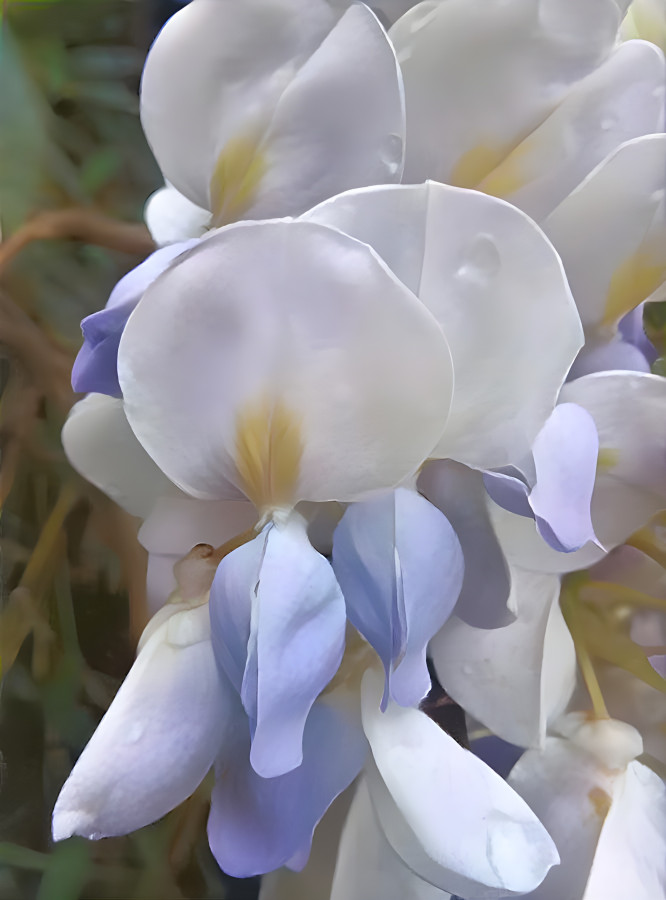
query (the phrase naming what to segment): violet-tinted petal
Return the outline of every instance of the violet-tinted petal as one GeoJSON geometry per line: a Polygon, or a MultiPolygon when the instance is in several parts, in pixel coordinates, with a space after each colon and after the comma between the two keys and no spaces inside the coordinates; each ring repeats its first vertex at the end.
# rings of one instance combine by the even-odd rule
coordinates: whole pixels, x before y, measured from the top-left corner
{"type": "Polygon", "coordinates": [[[507,624],[514,619],[506,604],[510,590],[510,578],[507,564],[490,521],[486,503],[487,497],[481,473],[451,460],[436,460],[425,465],[419,480],[419,489],[430,502],[443,512],[453,527],[462,547],[465,565],[463,585],[455,611],[458,616],[469,625],[481,628],[496,628],[507,624]]]}
{"type": "Polygon", "coordinates": [[[599,442],[597,430],[592,416],[582,407],[573,403],[564,403],[557,406],[539,433],[533,445],[536,480],[529,499],[540,534],[554,549],[569,552],[579,549],[589,541],[597,542],[589,511],[595,481],[599,442]]]}
{"type": "Polygon", "coordinates": [[[346,618],[343,597],[329,563],[313,549],[307,538],[304,519],[294,514],[284,525],[270,525],[256,540],[234,551],[221,561],[211,591],[211,604],[214,647],[218,661],[236,687],[251,722],[256,722],[250,759],[257,773],[267,778],[281,775],[301,765],[303,729],[312,704],[337,671],[343,654],[346,618]]]}
{"type": "Polygon", "coordinates": [[[589,343],[584,346],[578,355],[571,368],[567,377],[568,382],[584,376],[598,372],[621,370],[643,372],[650,372],[650,364],[641,349],[632,343],[615,336],[612,340],[605,342],[589,343]]]}
{"type": "Polygon", "coordinates": [[[84,341],[72,368],[72,386],[76,392],[95,392],[117,397],[122,395],[117,376],[117,358],[120,339],[128,319],[144,292],[175,258],[198,243],[198,239],[191,239],[159,249],[119,280],[110,295],[105,308],[83,319],[81,325],[84,341]]]}
{"type": "Polygon", "coordinates": [[[643,326],[644,311],[645,301],[629,312],[619,321],[618,326],[619,332],[624,341],[632,345],[640,351],[650,365],[658,358],[658,351],[648,337],[643,326]]]}
{"type": "Polygon", "coordinates": [[[502,777],[506,778],[513,767],[520,757],[525,752],[523,748],[508,742],[494,735],[488,735],[472,741],[470,747],[471,751],[502,777]]]}
{"type": "Polygon", "coordinates": [[[647,658],[650,664],[654,669],[662,678],[666,679],[666,655],[654,655],[647,658]]]}
{"type": "Polygon", "coordinates": [[[356,710],[346,708],[334,692],[319,699],[310,712],[303,736],[303,763],[280,777],[266,778],[259,776],[247,760],[248,741],[241,733],[234,746],[228,745],[217,766],[218,780],[213,791],[208,833],[211,849],[221,867],[232,876],[245,877],[267,872],[287,864],[304,866],[308,856],[314,828],[336,796],[348,786],[362,767],[367,751],[367,745],[356,710]]]}
{"type": "Polygon", "coordinates": [[[350,620],[374,647],[383,663],[386,677],[384,706],[389,694],[401,705],[413,706],[429,691],[430,683],[426,662],[426,645],[448,618],[457,600],[462,583],[464,565],[460,543],[451,525],[443,514],[416,491],[400,488],[390,494],[374,500],[352,504],[345,513],[334,534],[333,567],[343,592],[350,620]]]}
{"type": "Polygon", "coordinates": [[[502,472],[488,471],[483,473],[483,479],[486,490],[493,501],[503,508],[517,515],[533,518],[533,513],[528,501],[529,489],[527,484],[517,476],[506,474],[502,472]]]}

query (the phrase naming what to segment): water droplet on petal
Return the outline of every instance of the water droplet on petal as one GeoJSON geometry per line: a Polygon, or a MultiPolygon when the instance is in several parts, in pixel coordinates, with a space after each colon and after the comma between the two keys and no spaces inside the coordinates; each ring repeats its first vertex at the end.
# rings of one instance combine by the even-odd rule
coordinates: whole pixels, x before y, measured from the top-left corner
{"type": "Polygon", "coordinates": [[[462,263],[458,269],[457,274],[459,278],[480,285],[485,284],[497,275],[501,267],[501,258],[494,239],[490,235],[480,234],[469,244],[462,263]]]}
{"type": "Polygon", "coordinates": [[[617,118],[613,116],[608,116],[601,119],[600,124],[600,128],[604,131],[608,131],[617,125],[617,118]]]}
{"type": "Polygon", "coordinates": [[[95,831],[88,833],[87,838],[89,840],[99,840],[103,838],[104,836],[102,832],[95,831]]]}
{"type": "Polygon", "coordinates": [[[135,743],[140,740],[144,733],[144,728],[143,724],[139,723],[134,723],[129,729],[126,735],[126,741],[129,743],[135,743]]]}
{"type": "Polygon", "coordinates": [[[390,175],[395,175],[399,170],[403,161],[403,140],[401,136],[397,134],[390,134],[386,139],[380,151],[380,158],[382,162],[386,167],[390,175]]]}

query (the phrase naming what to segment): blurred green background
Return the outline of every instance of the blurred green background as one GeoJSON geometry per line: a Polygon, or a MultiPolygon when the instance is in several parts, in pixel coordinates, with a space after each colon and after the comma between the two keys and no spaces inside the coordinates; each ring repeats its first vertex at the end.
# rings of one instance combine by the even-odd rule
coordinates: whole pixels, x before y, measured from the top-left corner
{"type": "Polygon", "coordinates": [[[150,240],[141,223],[144,201],[161,183],[160,173],[145,142],[138,119],[138,84],[145,54],[161,23],[181,4],[156,0],[0,0],[0,223],[4,243],[0,247],[0,530],[2,611],[0,615],[0,900],[74,900],[78,898],[239,898],[256,896],[257,884],[225,879],[211,856],[205,834],[207,807],[206,787],[162,821],[128,837],[92,843],[74,838],[54,847],[50,839],[50,814],[60,787],[132,663],[136,641],[145,621],[144,593],[145,559],[136,539],[137,523],[72,472],[61,449],[59,431],[75,398],[69,384],[69,369],[80,342],[80,318],[103,306],[114,283],[150,251],[150,240]],[[98,225],[117,227],[120,250],[86,241],[90,214],[98,225]],[[73,211],[74,225],[57,217],[62,209],[73,211]]]}

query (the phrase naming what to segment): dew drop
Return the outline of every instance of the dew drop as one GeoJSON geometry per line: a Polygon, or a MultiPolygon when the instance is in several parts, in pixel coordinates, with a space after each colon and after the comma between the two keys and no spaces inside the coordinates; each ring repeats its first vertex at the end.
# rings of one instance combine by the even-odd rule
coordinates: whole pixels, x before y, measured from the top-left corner
{"type": "Polygon", "coordinates": [[[403,158],[403,141],[401,136],[395,133],[389,135],[386,139],[380,151],[380,158],[382,162],[386,167],[390,175],[395,175],[399,170],[402,164],[403,158]]]}
{"type": "Polygon", "coordinates": [[[617,121],[616,117],[608,116],[609,117],[602,118],[600,122],[600,126],[601,130],[606,131],[610,130],[617,125],[617,121]]]}
{"type": "Polygon", "coordinates": [[[501,258],[494,239],[490,235],[480,234],[469,244],[464,256],[463,261],[457,272],[458,278],[480,285],[485,284],[497,275],[501,266],[501,258]]]}
{"type": "Polygon", "coordinates": [[[88,840],[99,840],[103,838],[104,836],[102,832],[97,831],[93,831],[88,834],[87,837],[88,840]]]}
{"type": "Polygon", "coordinates": [[[135,743],[140,740],[144,733],[144,728],[143,724],[139,723],[134,723],[129,729],[126,736],[126,741],[129,743],[135,743]]]}

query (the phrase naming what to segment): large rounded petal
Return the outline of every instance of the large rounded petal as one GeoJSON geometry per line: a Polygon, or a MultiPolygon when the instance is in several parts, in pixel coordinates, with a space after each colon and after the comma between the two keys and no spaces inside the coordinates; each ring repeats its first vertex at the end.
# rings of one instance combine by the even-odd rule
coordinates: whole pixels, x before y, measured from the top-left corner
{"type": "Polygon", "coordinates": [[[451,395],[451,361],[445,340],[434,318],[366,246],[334,230],[302,221],[234,225],[205,240],[152,285],[129,320],[121,341],[119,371],[128,418],[136,434],[161,468],[191,495],[216,499],[228,477],[261,509],[292,505],[298,500],[349,500],[396,484],[423,462],[443,431],[451,395]]]}
{"type": "Polygon", "coordinates": [[[529,808],[505,782],[479,759],[459,745],[422,712],[390,704],[383,714],[379,709],[383,679],[370,669],[364,676],[362,688],[363,725],[371,747],[374,763],[368,766],[370,794],[382,828],[391,846],[415,873],[441,889],[479,899],[501,897],[530,891],[539,884],[558,857],[551,839],[529,808]]]}
{"type": "MultiPolygon", "coordinates": [[[[549,117],[524,140],[478,185],[479,189],[508,200],[539,221],[554,209],[603,159],[625,141],[661,130],[663,126],[665,72],[663,54],[652,45],[636,40],[619,47],[603,64],[572,89],[549,117]]],[[[578,223],[578,233],[587,236],[578,223]]]]}
{"type": "Polygon", "coordinates": [[[299,213],[328,196],[352,187],[400,179],[403,155],[404,113],[400,75],[392,48],[382,27],[368,8],[359,4],[343,11],[322,0],[221,0],[194,0],[167,23],[150,51],[143,74],[141,111],[143,127],[166,178],[196,205],[212,210],[218,225],[241,218],[258,218],[299,213]]]}
{"type": "Polygon", "coordinates": [[[600,330],[612,333],[621,317],[650,296],[666,278],[666,227],[664,223],[664,193],[666,186],[666,134],[653,134],[626,143],[606,160],[568,197],[557,207],[544,223],[544,228],[560,254],[585,328],[591,333],[600,330]]]}
{"type": "Polygon", "coordinates": [[[527,572],[512,568],[511,573],[511,593],[509,604],[516,614],[516,620],[502,628],[487,630],[472,627],[456,617],[452,617],[430,644],[430,651],[438,678],[448,694],[469,713],[506,741],[521,746],[540,746],[545,738],[547,724],[562,713],[574,690],[576,679],[576,661],[573,643],[559,608],[560,582],[559,576],[527,572]]]}
{"type": "Polygon", "coordinates": [[[360,780],[342,833],[330,900],[424,900],[450,900],[451,895],[418,878],[396,854],[384,835],[377,820],[366,781],[360,780]]]}
{"type": "Polygon", "coordinates": [[[55,841],[77,834],[94,839],[128,833],[155,821],[186,799],[197,787],[212,765],[226,737],[235,726],[233,690],[220,677],[214,659],[210,638],[208,607],[204,604],[196,608],[176,611],[154,631],[139,653],[137,660],[62,789],[54,810],[53,833],[55,841]]]}
{"type": "Polygon", "coordinates": [[[578,3],[571,0],[507,0],[448,0],[444,3],[424,2],[413,8],[394,25],[390,32],[404,75],[407,110],[407,139],[406,180],[416,182],[431,178],[468,187],[474,187],[555,108],[569,88],[599,64],[612,48],[621,16],[613,0],[578,3]]]}
{"type": "Polygon", "coordinates": [[[128,423],[121,400],[100,394],[91,394],[74,405],[63,428],[62,435],[63,447],[72,466],[85,478],[101,490],[132,515],[146,518],[160,496],[180,493],[177,489],[154,463],[137,440],[128,423]]]}
{"type": "Polygon", "coordinates": [[[433,455],[449,457],[481,469],[519,463],[554,405],[560,388],[583,340],[580,323],[558,255],[535,223],[517,209],[493,197],[431,182],[419,186],[380,187],[343,194],[309,212],[304,218],[334,227],[371,245],[401,280],[417,294],[441,325],[451,349],[455,374],[455,388],[450,416],[442,440],[433,455]]]}

